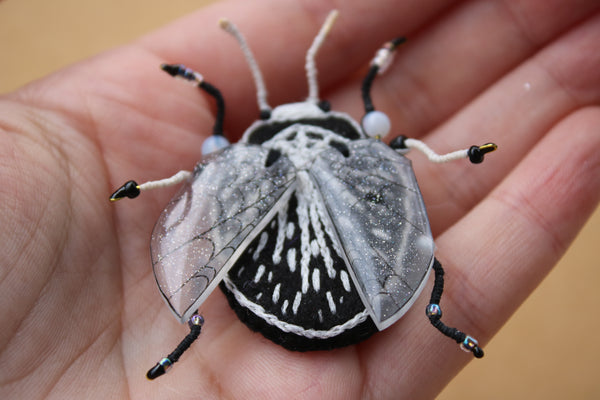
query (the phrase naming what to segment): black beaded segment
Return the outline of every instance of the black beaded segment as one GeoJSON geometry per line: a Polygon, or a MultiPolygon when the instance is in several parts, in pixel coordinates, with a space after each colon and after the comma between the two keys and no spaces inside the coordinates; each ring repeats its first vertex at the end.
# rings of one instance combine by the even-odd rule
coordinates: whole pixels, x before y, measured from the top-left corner
{"type": "Polygon", "coordinates": [[[379,66],[373,64],[369,69],[363,81],[361,88],[361,92],[365,110],[365,114],[375,110],[370,94],[371,87],[374,80],[379,70],[379,66]]]}
{"type": "Polygon", "coordinates": [[[225,104],[224,99],[220,91],[213,85],[201,79],[200,75],[195,73],[181,64],[162,64],[161,69],[173,77],[178,77],[193,82],[198,82],[197,86],[215,99],[217,108],[215,118],[215,123],[213,127],[213,135],[224,136],[223,130],[223,126],[225,111],[225,104]]]}
{"type": "Polygon", "coordinates": [[[223,97],[220,91],[215,87],[206,81],[201,81],[198,86],[213,97],[216,101],[217,109],[215,117],[215,123],[213,127],[213,135],[224,136],[223,129],[223,125],[225,113],[225,105],[223,97]]]}
{"type": "Polygon", "coordinates": [[[473,339],[464,333],[457,329],[446,325],[441,321],[441,317],[442,313],[439,307],[444,285],[444,271],[439,261],[435,258],[433,266],[435,276],[434,285],[430,299],[430,303],[427,308],[426,313],[432,325],[444,335],[454,340],[460,344],[465,342],[469,344],[469,349],[476,358],[482,358],[484,355],[483,349],[480,348],[473,339]],[[429,312],[436,307],[437,312],[429,312]]]}
{"type": "Polygon", "coordinates": [[[146,375],[149,380],[153,380],[165,374],[172,365],[173,364],[178,361],[181,356],[200,335],[203,321],[202,317],[198,316],[194,316],[191,318],[198,318],[198,323],[189,323],[190,331],[174,350],[165,358],[164,358],[148,371],[146,375]]]}
{"type": "MultiPolygon", "coordinates": [[[[361,90],[361,96],[364,104],[365,114],[371,112],[375,110],[370,94],[373,82],[375,78],[379,72],[380,66],[376,64],[372,64],[369,69],[362,83],[361,90]]],[[[403,37],[398,37],[385,44],[390,51],[394,51],[396,47],[405,42],[407,38],[403,37]]]]}

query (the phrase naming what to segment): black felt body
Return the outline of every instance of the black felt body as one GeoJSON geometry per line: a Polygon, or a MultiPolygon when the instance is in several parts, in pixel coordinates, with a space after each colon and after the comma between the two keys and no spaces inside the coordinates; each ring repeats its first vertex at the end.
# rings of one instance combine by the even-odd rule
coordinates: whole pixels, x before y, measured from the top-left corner
{"type": "MultiPolygon", "coordinates": [[[[342,273],[346,268],[344,261],[337,255],[327,235],[325,235],[327,245],[334,261],[335,277],[330,277],[320,254],[311,254],[309,266],[308,289],[303,294],[300,260],[301,255],[300,244],[301,229],[298,225],[297,202],[294,194],[290,200],[287,215],[287,224],[294,224],[293,234],[285,239],[280,261],[275,265],[273,258],[278,229],[277,215],[249,246],[229,272],[229,279],[245,297],[260,306],[269,314],[286,323],[317,331],[328,331],[347,322],[365,309],[351,279],[344,285],[341,279],[342,273]],[[286,255],[291,248],[295,249],[297,262],[294,268],[290,268],[286,255]],[[259,253],[257,249],[262,235],[267,235],[266,243],[259,253]],[[295,311],[293,306],[297,293],[301,293],[301,301],[295,311]],[[312,274],[318,274],[319,278],[316,287],[312,274]],[[331,306],[331,299],[334,304],[334,311],[331,306]]],[[[261,333],[267,338],[288,349],[298,351],[323,350],[341,347],[357,343],[366,339],[378,330],[369,317],[361,323],[330,338],[311,338],[285,331],[269,323],[239,303],[225,284],[221,283],[221,288],[241,321],[251,329],[261,333]]],[[[311,242],[316,238],[311,224],[309,232],[311,242]]]]}
{"type": "Polygon", "coordinates": [[[324,119],[305,119],[285,121],[266,122],[262,125],[256,128],[248,138],[248,143],[253,144],[261,144],[270,139],[283,130],[288,127],[296,124],[313,125],[330,130],[348,139],[359,139],[361,136],[352,125],[345,119],[331,116],[331,117],[324,119]]]}

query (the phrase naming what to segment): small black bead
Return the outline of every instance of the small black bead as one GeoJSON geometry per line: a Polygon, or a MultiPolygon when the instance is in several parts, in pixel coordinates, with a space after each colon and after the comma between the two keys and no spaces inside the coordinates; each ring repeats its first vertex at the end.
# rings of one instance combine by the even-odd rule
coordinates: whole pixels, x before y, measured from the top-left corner
{"type": "Polygon", "coordinates": [[[484,161],[484,154],[480,149],[478,146],[471,146],[468,151],[468,156],[470,161],[474,164],[478,164],[484,161]]]}
{"type": "Polygon", "coordinates": [[[476,358],[482,358],[484,355],[484,350],[477,346],[473,349],[473,353],[476,358]]]}
{"type": "Polygon", "coordinates": [[[406,149],[405,141],[408,137],[401,135],[391,140],[391,141],[389,145],[392,149],[397,150],[402,149],[406,149]]]}
{"type": "Polygon", "coordinates": [[[268,120],[271,116],[271,110],[266,110],[266,109],[264,110],[260,110],[260,113],[259,118],[262,120],[268,120]]]}
{"type": "Polygon", "coordinates": [[[406,42],[406,38],[404,37],[400,37],[396,38],[391,41],[393,46],[396,47],[406,42]]]}
{"type": "Polygon", "coordinates": [[[469,158],[472,163],[477,164],[483,162],[485,154],[492,152],[496,150],[498,146],[493,143],[488,143],[481,146],[471,146],[468,151],[469,158]]]}
{"type": "Polygon", "coordinates": [[[154,367],[149,370],[146,375],[147,379],[152,380],[153,380],[165,374],[166,372],[164,366],[159,363],[157,363],[154,367]]]}
{"type": "Polygon", "coordinates": [[[130,180],[123,185],[112,194],[110,198],[112,201],[127,197],[132,199],[140,195],[140,190],[138,184],[134,181],[130,180]]]}
{"type": "Polygon", "coordinates": [[[177,76],[182,68],[182,65],[176,64],[161,64],[161,69],[170,75],[174,77],[177,76]]]}
{"type": "Polygon", "coordinates": [[[331,106],[329,102],[325,100],[323,100],[319,102],[318,106],[321,110],[325,112],[329,112],[331,110],[331,106]]]}

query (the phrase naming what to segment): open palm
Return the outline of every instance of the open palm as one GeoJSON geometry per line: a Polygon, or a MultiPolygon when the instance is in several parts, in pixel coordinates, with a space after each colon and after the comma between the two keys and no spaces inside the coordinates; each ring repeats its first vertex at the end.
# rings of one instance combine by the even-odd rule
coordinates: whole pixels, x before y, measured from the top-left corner
{"type": "MultiPolygon", "coordinates": [[[[248,330],[234,315],[221,292],[215,291],[201,308],[207,323],[198,342],[169,374],[150,384],[144,373],[188,331],[174,321],[157,292],[148,254],[148,240],[154,221],[173,191],[160,191],[111,206],[107,196],[124,181],[161,179],[181,169],[190,169],[199,158],[202,140],[210,134],[214,118],[210,98],[173,80],[156,67],[163,62],[180,62],[198,71],[223,91],[228,106],[225,127],[231,138],[237,137],[258,115],[251,76],[234,41],[217,30],[216,19],[226,15],[244,31],[264,72],[272,105],[303,99],[307,92],[303,69],[304,53],[332,5],[321,3],[264,0],[259,2],[230,1],[204,9],[138,41],[57,73],[0,99],[0,241],[1,363],[4,367],[0,389],[5,398],[368,398],[432,398],[471,358],[432,328],[424,314],[426,295],[398,323],[359,345],[328,352],[293,353],[248,330]]],[[[493,140],[501,148],[479,167],[465,162],[433,166],[416,153],[413,158],[437,245],[437,256],[446,267],[448,279],[443,303],[446,321],[472,334],[485,344],[554,265],[600,199],[600,107],[600,54],[596,45],[600,32],[600,4],[594,0],[571,2],[556,0],[461,2],[376,0],[368,3],[351,0],[339,5],[340,17],[317,60],[323,97],[331,101],[333,108],[361,117],[360,77],[368,60],[383,42],[402,33],[410,36],[390,70],[376,80],[372,95],[377,107],[392,117],[392,132],[422,139],[441,152],[493,140]]]]}

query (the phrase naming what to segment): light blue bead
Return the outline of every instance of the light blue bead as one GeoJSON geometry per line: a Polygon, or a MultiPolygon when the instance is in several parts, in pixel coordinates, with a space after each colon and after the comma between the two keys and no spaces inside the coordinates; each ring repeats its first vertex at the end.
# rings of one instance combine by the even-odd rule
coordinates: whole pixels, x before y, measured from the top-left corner
{"type": "Polygon", "coordinates": [[[202,154],[205,155],[212,153],[216,151],[224,148],[230,145],[230,144],[226,138],[220,135],[212,135],[205,140],[202,146],[202,154]]]}
{"type": "Polygon", "coordinates": [[[378,111],[370,111],[363,117],[362,124],[364,132],[370,137],[375,138],[382,138],[386,136],[389,132],[391,128],[391,123],[389,117],[385,113],[378,111]]]}

